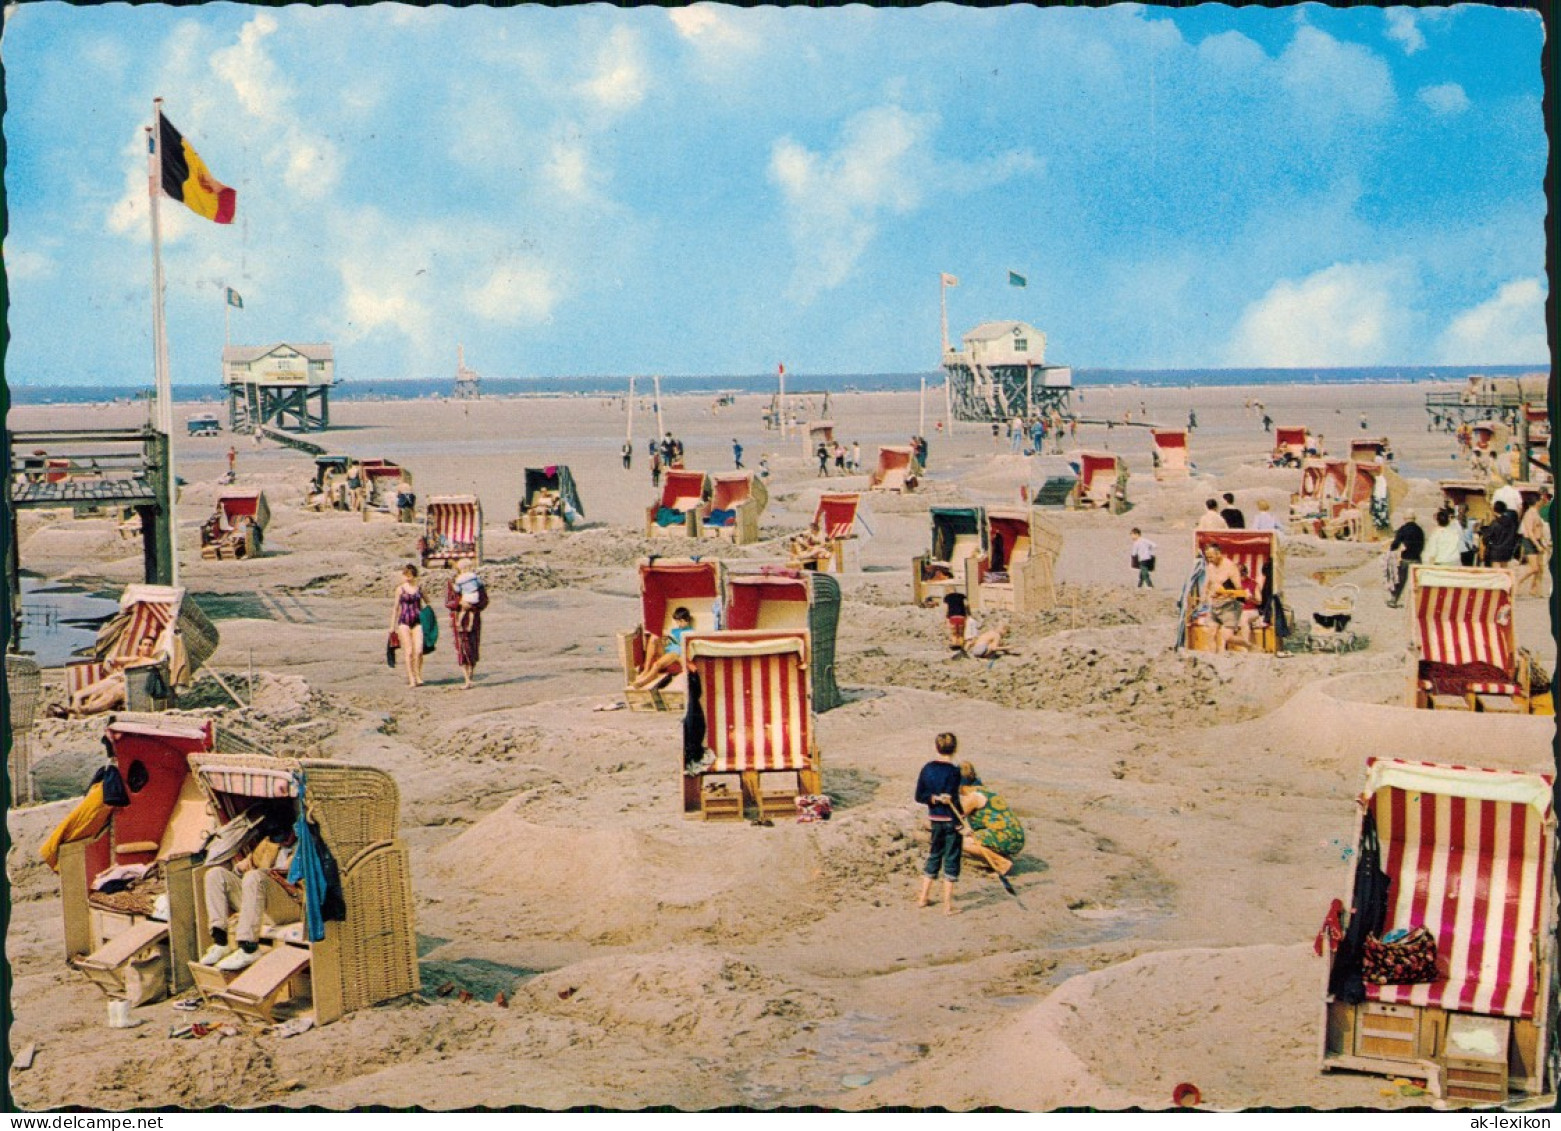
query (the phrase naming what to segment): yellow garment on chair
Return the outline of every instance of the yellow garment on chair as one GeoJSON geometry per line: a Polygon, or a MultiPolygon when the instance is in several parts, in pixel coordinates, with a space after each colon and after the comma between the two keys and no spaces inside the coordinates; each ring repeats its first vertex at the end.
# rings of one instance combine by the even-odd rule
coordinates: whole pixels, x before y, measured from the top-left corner
{"type": "Polygon", "coordinates": [[[95,837],[107,825],[113,810],[105,804],[102,783],[93,784],[78,804],[54,830],[40,848],[40,856],[51,870],[58,871],[58,854],[62,844],[95,837]]]}

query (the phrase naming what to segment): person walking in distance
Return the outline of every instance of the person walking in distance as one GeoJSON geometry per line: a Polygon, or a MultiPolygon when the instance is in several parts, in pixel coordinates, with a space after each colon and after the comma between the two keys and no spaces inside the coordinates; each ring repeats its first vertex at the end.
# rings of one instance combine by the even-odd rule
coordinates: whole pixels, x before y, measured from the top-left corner
{"type": "Polygon", "coordinates": [[[1130,562],[1138,572],[1137,587],[1153,588],[1152,573],[1155,567],[1155,560],[1157,548],[1155,543],[1145,537],[1140,529],[1135,527],[1131,532],[1134,540],[1131,547],[1130,562]]]}

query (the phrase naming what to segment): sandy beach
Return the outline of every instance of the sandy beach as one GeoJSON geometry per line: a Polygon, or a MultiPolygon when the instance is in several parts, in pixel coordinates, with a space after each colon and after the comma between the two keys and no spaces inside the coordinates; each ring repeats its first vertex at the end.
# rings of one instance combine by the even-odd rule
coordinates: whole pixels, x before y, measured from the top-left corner
{"type": "MultiPolygon", "coordinates": [[[[1111,448],[1130,465],[1129,513],[1048,512],[1063,532],[1059,608],[1014,618],[1014,654],[993,662],[948,660],[941,612],[911,605],[910,559],[927,548],[929,503],[1014,504],[1062,458],[1015,456],[981,424],[938,435],[942,390],[927,393],[928,476],[917,494],[868,498],[867,529],[844,573],[837,667],[846,703],[816,721],[832,820],[822,824],[708,825],[681,817],[679,718],[595,709],[623,699],[614,635],[637,625],[636,561],[687,547],[642,537],[653,413],[636,412],[634,468],[622,470],[623,406],[605,398],[335,403],[327,448],[406,465],[418,496],[471,492],[483,502],[488,609],[476,688],[464,692],[447,643],[428,659],[428,685],[414,690],[384,664],[385,631],[399,566],[415,558],[416,527],[303,509],[310,457],[237,437],[238,484],[265,489],[274,515],[260,559],[203,561],[197,546],[234,438],[176,437],[182,582],[217,620],[222,642],[211,664],[254,701],[240,708],[207,676],[182,704],[281,754],[371,764],[395,775],[412,863],[424,998],[365,1011],[291,1039],[255,1034],[175,1043],[171,1003],[143,1006],[139,1029],[107,1029],[102,993],[65,965],[58,882],[36,853],[101,758],[102,720],[41,720],[31,741],[47,803],[10,812],[12,1052],[35,1045],[33,1065],[9,1077],[20,1107],[296,1106],[775,1107],[1168,1107],[1177,1082],[1195,1082],[1209,1108],[1411,1106],[1376,1077],[1317,1071],[1323,969],[1311,946],[1331,899],[1346,896],[1355,796],[1369,754],[1551,772],[1553,718],[1417,712],[1403,706],[1409,612],[1385,606],[1379,545],[1288,537],[1284,595],[1304,623],[1338,584],[1359,585],[1355,625],[1370,646],[1345,655],[1208,655],[1174,651],[1176,596],[1192,564],[1192,527],[1211,493],[1230,490],[1249,516],[1260,498],[1284,516],[1300,472],[1269,468],[1256,397],[1276,423],[1306,425],[1336,451],[1357,435],[1388,435],[1422,522],[1440,500],[1435,481],[1461,472],[1451,435],[1426,430],[1424,385],[1090,388],[1073,405],[1083,417],[1183,425],[1195,410],[1191,479],[1156,483],[1144,428],[1084,426],[1065,448],[1111,448]],[[1028,835],[1007,894],[983,868],[966,866],[953,919],[914,904],[927,837],[913,782],[944,729],[1016,810],[1028,835]],[[587,521],[570,534],[513,534],[523,468],[557,463],[573,469],[587,521]],[[1127,554],[1135,525],[1160,547],[1155,590],[1137,590],[1127,554]],[[474,992],[467,1004],[431,991],[447,980],[474,992]]],[[[733,438],[773,469],[758,545],[698,547],[715,556],[771,563],[812,516],[819,490],[865,490],[866,474],[820,479],[802,441],[764,432],[758,395],[715,410],[708,396],[668,398],[664,425],[686,443],[688,468],[730,470],[733,438]]],[[[99,592],[140,579],[139,549],[104,520],[26,511],[19,520],[23,569],[99,592]]],[[[858,393],[832,397],[836,436],[871,463],[880,443],[902,443],[919,428],[916,393],[858,393]]],[[[13,408],[12,428],[135,425],[145,406],[13,408]]],[[[1517,602],[1517,640],[1552,667],[1557,653],[1547,599],[1517,602]]],[[[447,574],[434,571],[424,589],[437,603],[447,574]]],[[[51,672],[45,702],[63,701],[61,676],[51,672]]]]}

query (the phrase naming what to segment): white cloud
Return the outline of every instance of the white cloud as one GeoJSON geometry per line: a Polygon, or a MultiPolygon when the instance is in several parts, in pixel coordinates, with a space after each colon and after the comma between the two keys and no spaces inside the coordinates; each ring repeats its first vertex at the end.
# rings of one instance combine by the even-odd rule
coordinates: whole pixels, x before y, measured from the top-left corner
{"type": "MultiPolygon", "coordinates": [[[[262,11],[241,27],[237,43],[212,53],[211,70],[232,89],[242,109],[270,129],[272,143],[266,150],[267,163],[281,167],[284,183],[303,200],[319,200],[330,192],[340,179],[340,157],[336,145],[311,131],[290,111],[295,92],[267,51],[265,41],[278,31],[278,21],[271,13],[262,11]]],[[[258,140],[263,134],[251,132],[258,140]]]]}
{"type": "Polygon", "coordinates": [[[1382,59],[1359,45],[1342,42],[1313,27],[1302,24],[1278,61],[1280,81],[1299,107],[1314,119],[1321,121],[1348,116],[1370,120],[1382,118],[1392,105],[1394,94],[1389,68],[1382,59]]]}
{"type": "MultiPolygon", "coordinates": [[[[125,175],[121,195],[106,214],[106,227],[111,232],[150,246],[150,204],[149,199],[147,142],[143,127],[137,126],[132,140],[120,151],[125,163],[125,175]]],[[[161,240],[165,246],[179,243],[190,232],[192,215],[181,203],[164,196],[159,196],[159,221],[161,240]]],[[[203,219],[199,223],[209,223],[203,219]]]]}
{"type": "Polygon", "coordinates": [[[1274,367],[1373,365],[1403,360],[1410,322],[1406,301],[1410,283],[1399,268],[1384,264],[1336,264],[1299,280],[1279,280],[1264,296],[1245,307],[1225,351],[1227,365],[1274,367]]]}
{"type": "MultiPolygon", "coordinates": [[[[730,10],[711,4],[695,4],[687,7],[670,9],[668,15],[679,35],[702,50],[716,54],[736,50],[747,50],[755,44],[754,37],[737,23],[730,10]]],[[[745,18],[752,13],[744,13],[745,18]]]]}
{"type": "Polygon", "coordinates": [[[554,282],[547,269],[535,263],[511,262],[496,267],[486,281],[468,291],[466,301],[471,310],[483,318],[506,325],[543,322],[550,317],[558,298],[554,282]]]}
{"type": "Polygon", "coordinates": [[[56,265],[53,259],[39,252],[13,249],[8,246],[3,252],[4,269],[10,283],[48,278],[55,274],[56,265]]]}
{"type": "Polygon", "coordinates": [[[602,47],[597,58],[594,76],[581,86],[581,91],[605,109],[616,111],[628,110],[642,102],[645,96],[646,82],[638,39],[632,30],[624,25],[615,28],[602,47]]]}
{"type": "Polygon", "coordinates": [[[916,208],[929,171],[926,147],[936,119],[890,106],[861,111],[845,124],[840,145],[833,154],[817,154],[786,137],[773,145],[769,174],[780,187],[787,207],[797,261],[793,281],[795,296],[805,300],[846,280],[876,232],[878,219],[883,213],[902,214],[916,208]]]}
{"type": "Polygon", "coordinates": [[[211,67],[215,74],[230,85],[243,108],[252,115],[263,120],[277,120],[292,93],[264,48],[263,41],[276,32],[279,23],[270,13],[262,11],[242,27],[236,44],[218,51],[212,56],[211,67]]]}
{"type": "Polygon", "coordinates": [[[1418,98],[1427,106],[1438,114],[1449,115],[1461,113],[1469,108],[1470,101],[1464,89],[1458,83],[1446,83],[1422,88],[1418,93],[1418,98]]]}
{"type": "Polygon", "coordinates": [[[557,189],[570,197],[585,198],[591,194],[592,171],[585,146],[576,141],[563,140],[553,145],[543,171],[548,181],[557,189]]]}
{"type": "Polygon", "coordinates": [[[1386,34],[1389,39],[1401,44],[1406,54],[1413,54],[1426,47],[1426,41],[1418,25],[1417,13],[1412,9],[1399,7],[1387,9],[1384,13],[1388,24],[1386,34]]]}
{"type": "Polygon", "coordinates": [[[1439,340],[1437,353],[1441,364],[1477,365],[1548,363],[1550,355],[1545,322],[1546,286],[1541,278],[1515,279],[1502,285],[1494,297],[1455,316],[1439,340]]]}

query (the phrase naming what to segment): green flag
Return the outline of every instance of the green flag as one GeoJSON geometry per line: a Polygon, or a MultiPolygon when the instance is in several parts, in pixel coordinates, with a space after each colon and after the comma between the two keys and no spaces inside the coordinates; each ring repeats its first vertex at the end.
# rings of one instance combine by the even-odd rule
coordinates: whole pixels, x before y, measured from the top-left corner
{"type": "Polygon", "coordinates": [[[1011,270],[1008,273],[1008,281],[1011,286],[1020,287],[1027,287],[1027,282],[1025,277],[1011,270]]]}

